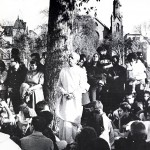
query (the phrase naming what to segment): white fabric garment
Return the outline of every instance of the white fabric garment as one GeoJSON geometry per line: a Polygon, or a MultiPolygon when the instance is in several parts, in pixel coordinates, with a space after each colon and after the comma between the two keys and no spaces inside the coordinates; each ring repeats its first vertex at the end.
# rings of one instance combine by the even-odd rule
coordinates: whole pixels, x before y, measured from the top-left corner
{"type": "Polygon", "coordinates": [[[80,124],[81,117],[83,108],[82,109],[82,104],[81,100],[83,91],[84,93],[85,88],[83,87],[82,80],[81,68],[79,66],[75,66],[73,67],[67,67],[61,70],[58,83],[59,95],[57,98],[57,103],[56,114],[62,119],[66,121],[72,122],[73,123],[80,124]],[[65,95],[63,95],[68,93],[73,93],[74,97],[73,99],[67,100],[65,95]]]}
{"type": "Polygon", "coordinates": [[[1,132],[0,133],[0,149],[3,150],[21,150],[21,148],[14,142],[10,139],[10,136],[1,132]]]}
{"type": "Polygon", "coordinates": [[[80,125],[83,107],[82,106],[82,93],[84,92],[85,88],[84,84],[82,83],[83,81],[83,77],[81,72],[81,68],[79,66],[75,66],[73,67],[68,67],[64,68],[61,70],[58,82],[58,92],[56,106],[56,115],[61,118],[60,125],[61,123],[60,128],[59,138],[62,140],[66,140],[69,143],[73,141],[75,137],[77,131],[77,127],[80,125]],[[73,93],[74,97],[73,98],[68,100],[64,94],[68,94],[69,93],[73,93]]]}
{"type": "Polygon", "coordinates": [[[110,137],[110,131],[112,134],[113,130],[112,132],[113,128],[111,122],[111,120],[107,117],[105,113],[104,112],[102,116],[103,118],[103,122],[104,130],[100,136],[100,138],[102,138],[108,142],[109,146],[114,142],[113,139],[109,139],[113,137],[110,137]]]}

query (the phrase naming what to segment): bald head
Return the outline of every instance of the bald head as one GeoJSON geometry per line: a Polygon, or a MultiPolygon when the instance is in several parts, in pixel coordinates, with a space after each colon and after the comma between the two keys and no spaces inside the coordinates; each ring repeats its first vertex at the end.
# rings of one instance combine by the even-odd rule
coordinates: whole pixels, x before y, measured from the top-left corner
{"type": "Polygon", "coordinates": [[[76,65],[80,59],[80,55],[75,52],[72,52],[69,56],[69,65],[72,66],[76,65]]]}

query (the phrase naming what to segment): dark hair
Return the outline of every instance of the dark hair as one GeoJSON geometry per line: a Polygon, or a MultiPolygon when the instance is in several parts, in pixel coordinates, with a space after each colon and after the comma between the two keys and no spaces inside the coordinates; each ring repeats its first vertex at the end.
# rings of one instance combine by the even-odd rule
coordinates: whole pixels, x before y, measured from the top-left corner
{"type": "Polygon", "coordinates": [[[94,128],[90,127],[84,127],[81,131],[77,136],[77,140],[76,138],[79,148],[79,149],[84,150],[85,149],[87,144],[91,141],[90,140],[96,139],[97,138],[97,134],[94,128]]]}
{"type": "Polygon", "coordinates": [[[5,64],[1,59],[0,61],[1,71],[3,72],[6,68],[5,64]]]}
{"type": "Polygon", "coordinates": [[[132,60],[133,59],[137,60],[137,55],[134,53],[129,53],[127,57],[127,59],[130,63],[132,60]]]}
{"type": "MultiPolygon", "coordinates": [[[[93,57],[96,55],[98,55],[98,58],[100,57],[101,56],[97,53],[94,53],[90,62],[91,66],[94,64],[93,57]]],[[[99,58],[97,62],[97,66],[99,66],[99,58]]]]}
{"type": "Polygon", "coordinates": [[[12,58],[17,57],[19,57],[20,54],[19,49],[15,48],[12,48],[11,52],[11,56],[12,58]]]}
{"type": "Polygon", "coordinates": [[[34,128],[35,131],[43,132],[46,127],[46,121],[43,117],[37,116],[35,117],[33,117],[32,120],[32,124],[34,128]]]}
{"type": "Polygon", "coordinates": [[[47,102],[43,100],[43,101],[38,102],[35,106],[35,110],[37,114],[37,115],[43,110],[44,110],[45,105],[46,106],[49,106],[47,102]]]}
{"type": "Polygon", "coordinates": [[[131,105],[127,102],[122,102],[119,107],[125,112],[128,111],[132,110],[131,109],[131,105]]]}
{"type": "Polygon", "coordinates": [[[31,57],[35,57],[35,60],[40,61],[40,57],[39,53],[33,53],[32,52],[31,57]]]}
{"type": "Polygon", "coordinates": [[[100,54],[100,51],[105,50],[109,51],[107,50],[109,50],[109,45],[107,44],[101,44],[97,49],[96,51],[100,54]]]}
{"type": "Polygon", "coordinates": [[[51,112],[47,111],[43,111],[41,112],[37,115],[43,117],[46,121],[46,126],[50,125],[53,119],[53,114],[51,112]]]}
{"type": "Polygon", "coordinates": [[[150,96],[150,91],[144,91],[144,94],[149,94],[150,96]]]}
{"type": "Polygon", "coordinates": [[[110,148],[108,144],[104,139],[101,138],[97,138],[91,141],[87,144],[86,150],[110,150],[110,148]]]}
{"type": "Polygon", "coordinates": [[[37,67],[37,71],[38,71],[42,70],[40,69],[40,65],[39,61],[38,61],[34,59],[30,61],[30,64],[35,64],[37,67]]]}
{"type": "Polygon", "coordinates": [[[132,135],[131,136],[135,139],[142,140],[146,140],[147,136],[146,131],[146,127],[145,126],[142,122],[138,121],[136,121],[132,123],[131,126],[131,131],[132,135]],[[141,131],[145,131],[145,132],[141,132],[141,131]]]}

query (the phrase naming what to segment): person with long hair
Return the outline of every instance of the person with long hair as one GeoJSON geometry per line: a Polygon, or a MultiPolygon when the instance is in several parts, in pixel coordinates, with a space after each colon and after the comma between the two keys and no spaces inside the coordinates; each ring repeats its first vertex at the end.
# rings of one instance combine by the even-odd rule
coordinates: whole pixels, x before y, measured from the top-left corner
{"type": "Polygon", "coordinates": [[[0,61],[0,99],[5,100],[6,100],[7,94],[7,89],[5,83],[7,77],[7,73],[6,69],[5,64],[1,59],[0,61]]]}
{"type": "Polygon", "coordinates": [[[38,61],[34,60],[31,60],[30,63],[30,69],[27,73],[24,83],[21,85],[20,90],[21,98],[25,100],[25,102],[27,102],[31,108],[35,109],[35,104],[39,102],[40,101],[44,100],[43,88],[44,80],[44,73],[39,69],[39,65],[38,61]]]}
{"type": "Polygon", "coordinates": [[[103,68],[100,68],[99,63],[99,54],[97,53],[96,52],[93,56],[91,61],[87,68],[87,72],[88,82],[90,85],[89,93],[90,97],[90,101],[94,101],[98,99],[97,94],[97,90],[101,87],[103,87],[106,81],[106,78],[103,72],[103,68]]]}

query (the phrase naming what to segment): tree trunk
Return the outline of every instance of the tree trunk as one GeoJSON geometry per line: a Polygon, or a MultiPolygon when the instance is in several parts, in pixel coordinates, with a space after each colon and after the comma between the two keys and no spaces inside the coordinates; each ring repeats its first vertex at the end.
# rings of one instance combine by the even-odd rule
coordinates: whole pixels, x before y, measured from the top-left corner
{"type": "Polygon", "coordinates": [[[46,96],[46,100],[49,101],[51,109],[54,109],[55,103],[56,87],[59,75],[59,73],[62,67],[65,63],[66,61],[66,57],[67,53],[70,49],[68,43],[72,44],[71,37],[71,25],[73,10],[74,2],[71,2],[67,0],[50,0],[49,14],[48,31],[48,51],[47,49],[48,54],[46,62],[45,81],[46,96]]]}

